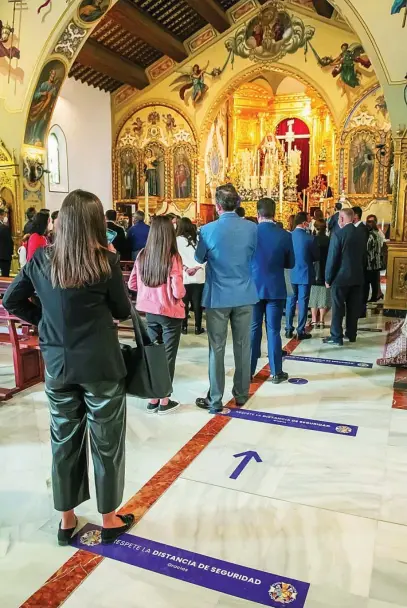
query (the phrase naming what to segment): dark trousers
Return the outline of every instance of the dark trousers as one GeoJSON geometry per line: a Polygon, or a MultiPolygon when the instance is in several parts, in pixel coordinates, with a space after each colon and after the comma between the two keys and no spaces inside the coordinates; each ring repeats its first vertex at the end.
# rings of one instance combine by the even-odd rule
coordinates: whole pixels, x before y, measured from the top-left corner
{"type": "Polygon", "coordinates": [[[229,321],[231,325],[232,333],[235,368],[233,387],[233,394],[239,404],[243,405],[249,399],[250,377],[250,333],[253,305],[228,308],[206,309],[206,321],[209,346],[209,372],[210,388],[208,396],[211,411],[219,411],[222,407],[222,402],[225,385],[225,352],[229,321]]]}
{"type": "Polygon", "coordinates": [[[332,306],[331,337],[335,340],[339,341],[343,339],[343,319],[346,313],[346,335],[351,340],[356,339],[359,314],[361,307],[361,302],[363,295],[363,286],[359,285],[355,286],[333,286],[331,288],[332,306]]]}
{"type": "Polygon", "coordinates": [[[88,432],[93,461],[98,511],[103,514],[113,511],[122,503],[125,475],[126,394],[125,389],[125,381],[104,381],[88,384],[67,384],[46,374],[46,382],[45,391],[49,400],[51,420],[52,476],[52,483],[55,509],[59,511],[69,511],[90,498],[88,472],[88,432]]]}
{"type": "Polygon", "coordinates": [[[282,352],[281,325],[285,301],[280,299],[275,299],[271,300],[261,300],[254,306],[251,331],[251,375],[254,376],[261,353],[262,332],[264,316],[266,320],[266,329],[268,345],[268,354],[270,369],[273,376],[282,372],[282,352]]]}
{"type": "Polygon", "coordinates": [[[203,310],[201,305],[204,286],[204,284],[185,284],[186,295],[183,299],[185,306],[185,316],[184,325],[185,327],[189,324],[187,323],[190,306],[193,311],[195,318],[195,327],[200,330],[202,326],[202,312],[203,310]]]}
{"type": "Polygon", "coordinates": [[[311,285],[293,284],[292,283],[293,295],[287,297],[286,310],[286,330],[293,331],[294,329],[293,323],[294,319],[297,301],[298,301],[298,317],[297,334],[304,334],[307,321],[308,307],[311,289],[311,285]]]}
{"type": "MultiPolygon", "coordinates": [[[[150,338],[153,342],[156,341],[164,343],[167,356],[171,380],[173,382],[175,370],[176,359],[180,341],[182,323],[182,319],[173,318],[162,315],[148,313],[146,314],[147,326],[147,330],[150,338]]],[[[165,395],[160,397],[165,398],[165,395]]]]}
{"type": "Polygon", "coordinates": [[[377,302],[380,292],[380,270],[366,270],[366,279],[364,295],[365,301],[367,302],[369,298],[370,288],[372,289],[371,302],[377,302]]]}
{"type": "Polygon", "coordinates": [[[11,260],[0,260],[0,266],[1,276],[4,277],[9,277],[10,273],[11,264],[11,260]]]}

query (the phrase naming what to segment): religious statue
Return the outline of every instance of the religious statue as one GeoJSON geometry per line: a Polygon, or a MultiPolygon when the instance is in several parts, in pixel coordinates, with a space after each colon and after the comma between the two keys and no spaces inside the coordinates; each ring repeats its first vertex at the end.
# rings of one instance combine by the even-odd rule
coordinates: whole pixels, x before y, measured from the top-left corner
{"type": "Polygon", "coordinates": [[[185,154],[182,153],[176,156],[175,163],[174,176],[175,194],[175,198],[180,199],[184,199],[190,197],[192,193],[191,182],[191,171],[189,161],[185,154]]]}
{"type": "Polygon", "coordinates": [[[137,172],[135,164],[133,155],[127,151],[122,158],[122,190],[124,199],[128,200],[136,198],[137,194],[137,172]]]}
{"type": "Polygon", "coordinates": [[[159,174],[158,172],[159,162],[157,158],[154,154],[152,150],[148,149],[146,152],[146,155],[144,159],[144,168],[146,180],[148,182],[149,196],[159,196],[159,174]]]}

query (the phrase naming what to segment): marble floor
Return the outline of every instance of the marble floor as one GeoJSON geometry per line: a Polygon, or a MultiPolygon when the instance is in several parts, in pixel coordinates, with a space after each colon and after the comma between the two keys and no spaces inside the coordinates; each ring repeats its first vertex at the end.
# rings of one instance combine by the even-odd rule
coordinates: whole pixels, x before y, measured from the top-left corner
{"type": "MultiPolygon", "coordinates": [[[[315,331],[313,339],[297,345],[293,355],[373,364],[373,368],[291,360],[285,361],[285,369],[292,377],[303,378],[307,383],[273,385],[261,374],[245,409],[329,423],[335,427],[357,426],[356,436],[209,415],[193,406],[196,396],[204,396],[207,388],[207,337],[183,336],[176,370],[175,395],[183,406],[169,416],[146,415],[142,400],[128,399],[127,475],[124,501],[139,520],[130,535],[246,568],[309,584],[306,600],[265,598],[261,603],[239,596],[232,582],[228,593],[196,581],[187,582],[182,574],[170,576],[109,557],[102,559],[90,553],[56,546],[59,517],[53,510],[50,476],[49,419],[43,387],[39,385],[0,404],[0,607],[129,608],[227,608],[265,605],[316,608],[407,608],[407,410],[392,408],[395,369],[377,367],[375,361],[382,354],[386,336],[384,318],[373,314],[360,325],[384,331],[360,333],[357,343],[339,348],[322,345],[322,330],[315,331]],[[256,451],[262,462],[251,461],[235,479],[232,475],[246,451],[256,451]]],[[[100,523],[94,498],[78,508],[81,525],[100,523]]],[[[4,347],[0,353],[1,385],[12,382],[11,353],[4,347]]],[[[227,344],[227,400],[231,399],[233,368],[232,348],[227,344]]],[[[259,370],[268,362],[263,358],[259,370]]]]}

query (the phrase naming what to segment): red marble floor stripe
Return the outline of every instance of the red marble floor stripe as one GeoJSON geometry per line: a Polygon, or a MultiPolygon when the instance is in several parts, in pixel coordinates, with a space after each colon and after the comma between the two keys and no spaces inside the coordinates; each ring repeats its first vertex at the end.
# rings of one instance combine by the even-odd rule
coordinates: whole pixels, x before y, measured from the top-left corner
{"type": "MultiPolygon", "coordinates": [[[[171,486],[191,463],[209,444],[232,419],[225,417],[217,416],[212,418],[135,494],[121,509],[121,513],[133,512],[138,522],[153,505],[171,486]]],[[[105,558],[79,550],[48,579],[43,586],[21,605],[20,608],[59,608],[66,600],[105,558]]],[[[250,388],[250,396],[253,396],[262,385],[270,376],[269,366],[267,364],[254,378],[250,388]]],[[[293,339],[284,348],[291,354],[300,343],[293,339]]],[[[225,405],[229,408],[236,407],[233,399],[225,405]]]]}
{"type": "Polygon", "coordinates": [[[396,368],[395,378],[394,382],[393,403],[392,407],[395,409],[400,409],[407,410],[407,369],[401,368],[396,368]]]}

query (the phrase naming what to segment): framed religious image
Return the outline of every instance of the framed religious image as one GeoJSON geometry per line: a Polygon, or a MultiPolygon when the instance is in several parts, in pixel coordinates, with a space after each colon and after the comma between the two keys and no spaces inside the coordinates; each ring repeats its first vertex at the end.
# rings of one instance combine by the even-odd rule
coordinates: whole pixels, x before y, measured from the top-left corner
{"type": "Polygon", "coordinates": [[[195,160],[194,150],[190,144],[177,144],[172,151],[172,197],[178,204],[182,206],[190,204],[194,198],[195,187],[196,181],[195,160]]]}
{"type": "Polygon", "coordinates": [[[366,195],[373,195],[375,191],[376,151],[376,138],[374,133],[370,131],[364,130],[355,133],[351,138],[349,150],[349,167],[348,172],[349,194],[366,195]]]}

